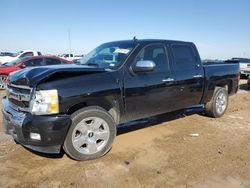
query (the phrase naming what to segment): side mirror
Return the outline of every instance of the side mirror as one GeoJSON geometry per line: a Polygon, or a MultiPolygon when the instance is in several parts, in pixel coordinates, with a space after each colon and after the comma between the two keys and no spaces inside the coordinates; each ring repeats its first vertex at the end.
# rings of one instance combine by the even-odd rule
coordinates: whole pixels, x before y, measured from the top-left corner
{"type": "Polygon", "coordinates": [[[20,64],[22,65],[17,66],[22,69],[26,68],[26,65],[24,64],[20,64]]]}
{"type": "Polygon", "coordinates": [[[133,71],[136,72],[149,72],[154,71],[156,66],[154,62],[150,60],[140,60],[142,61],[137,61],[136,63],[132,68],[133,71]]]}

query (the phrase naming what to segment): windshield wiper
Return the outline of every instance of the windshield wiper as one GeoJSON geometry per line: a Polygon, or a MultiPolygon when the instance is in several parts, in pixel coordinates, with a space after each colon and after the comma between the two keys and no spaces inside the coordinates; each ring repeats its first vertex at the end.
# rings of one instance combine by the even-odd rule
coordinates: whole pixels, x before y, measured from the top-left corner
{"type": "Polygon", "coordinates": [[[91,66],[98,67],[100,66],[96,63],[87,63],[83,64],[80,65],[86,65],[91,66]]]}

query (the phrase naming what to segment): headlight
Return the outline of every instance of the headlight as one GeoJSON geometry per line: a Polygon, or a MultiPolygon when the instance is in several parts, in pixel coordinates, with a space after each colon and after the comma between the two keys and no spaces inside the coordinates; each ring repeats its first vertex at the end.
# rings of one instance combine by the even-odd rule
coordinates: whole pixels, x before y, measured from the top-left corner
{"type": "Polygon", "coordinates": [[[55,114],[59,112],[58,95],[58,94],[57,90],[40,90],[42,91],[37,91],[34,93],[34,97],[32,99],[30,103],[30,112],[33,114],[38,115],[51,114],[55,114]]]}

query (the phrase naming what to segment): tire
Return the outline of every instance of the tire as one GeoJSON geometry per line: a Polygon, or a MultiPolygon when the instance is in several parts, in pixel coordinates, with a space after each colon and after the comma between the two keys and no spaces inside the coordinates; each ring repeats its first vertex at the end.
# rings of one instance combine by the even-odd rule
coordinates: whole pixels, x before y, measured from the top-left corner
{"type": "Polygon", "coordinates": [[[71,115],[72,123],[70,127],[63,145],[64,151],[72,158],[76,160],[88,160],[98,158],[104,155],[111,149],[114,139],[116,135],[116,125],[114,120],[112,116],[105,110],[99,107],[94,106],[90,107],[82,108],[71,115]]]}
{"type": "Polygon", "coordinates": [[[8,76],[6,75],[0,75],[0,90],[2,90],[6,89],[6,81],[8,76]]]}
{"type": "Polygon", "coordinates": [[[219,117],[223,116],[227,109],[228,105],[228,91],[224,88],[220,87],[216,87],[212,98],[210,102],[208,102],[205,106],[205,111],[207,115],[215,118],[219,118],[219,117]]]}

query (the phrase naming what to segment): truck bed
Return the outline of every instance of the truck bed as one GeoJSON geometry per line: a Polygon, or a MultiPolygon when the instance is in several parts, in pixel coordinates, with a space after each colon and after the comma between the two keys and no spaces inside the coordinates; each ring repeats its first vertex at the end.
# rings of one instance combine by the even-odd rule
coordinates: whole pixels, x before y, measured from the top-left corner
{"type": "Polygon", "coordinates": [[[218,82],[222,84],[223,85],[228,85],[228,91],[229,95],[231,95],[237,92],[238,88],[239,77],[240,75],[239,63],[238,63],[234,61],[225,61],[219,62],[215,61],[217,62],[212,62],[204,63],[203,66],[204,66],[205,82],[204,94],[203,97],[202,102],[205,103],[211,100],[214,90],[214,89],[218,82]]]}

